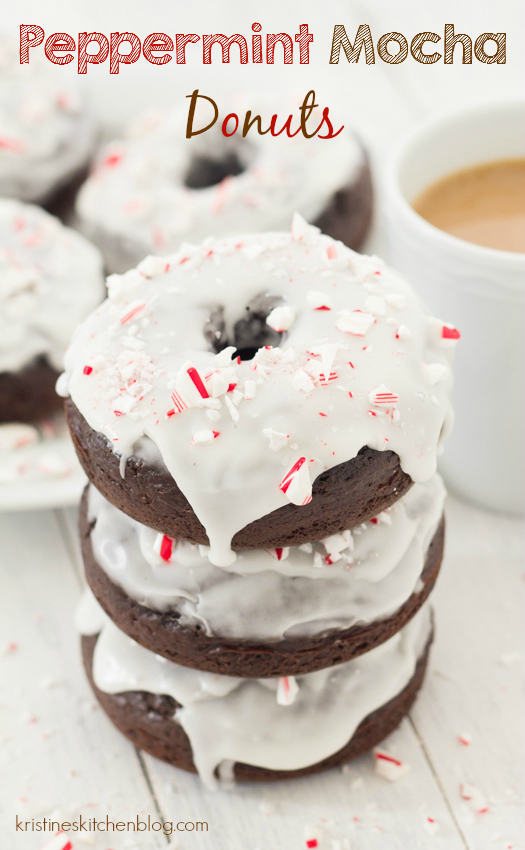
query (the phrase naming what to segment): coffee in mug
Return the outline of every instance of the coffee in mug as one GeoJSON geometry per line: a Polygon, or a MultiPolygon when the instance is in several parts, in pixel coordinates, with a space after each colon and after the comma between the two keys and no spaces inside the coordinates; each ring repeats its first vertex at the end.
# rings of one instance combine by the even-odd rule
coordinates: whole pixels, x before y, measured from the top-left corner
{"type": "Polygon", "coordinates": [[[419,195],[413,203],[414,210],[432,225],[454,236],[473,243],[495,249],[525,254],[525,158],[495,161],[463,169],[433,183],[419,195]]]}

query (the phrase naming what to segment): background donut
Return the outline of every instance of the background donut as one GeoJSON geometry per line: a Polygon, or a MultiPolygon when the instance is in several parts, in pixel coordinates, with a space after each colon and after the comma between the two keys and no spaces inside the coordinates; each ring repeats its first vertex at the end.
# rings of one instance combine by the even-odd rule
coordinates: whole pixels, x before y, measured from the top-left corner
{"type": "Polygon", "coordinates": [[[218,237],[237,233],[285,229],[295,211],[353,249],[361,247],[369,229],[372,215],[372,185],[368,158],[360,142],[349,130],[329,142],[296,136],[292,142],[286,136],[274,137],[251,135],[226,139],[215,128],[190,140],[181,138],[180,130],[187,118],[182,110],[157,110],[145,115],[127,127],[123,138],[105,146],[77,198],[77,212],[81,228],[101,248],[108,270],[121,273],[134,266],[149,253],[167,254],[177,249],[182,242],[198,243],[210,235],[218,237]]]}

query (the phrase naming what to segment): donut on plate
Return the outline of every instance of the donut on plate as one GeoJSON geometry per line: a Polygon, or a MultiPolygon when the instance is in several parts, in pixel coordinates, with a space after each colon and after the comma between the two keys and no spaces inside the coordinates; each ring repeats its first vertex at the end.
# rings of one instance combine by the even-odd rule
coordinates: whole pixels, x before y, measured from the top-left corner
{"type": "Polygon", "coordinates": [[[406,281],[377,259],[359,255],[295,217],[291,233],[269,233],[208,240],[198,246],[185,246],[170,258],[149,257],[135,270],[108,279],[109,298],[77,329],[67,353],[59,390],[68,397],[66,407],[73,438],[86,473],[105,498],[134,519],[170,537],[210,546],[209,560],[220,567],[234,562],[236,550],[290,546],[323,539],[374,517],[394,503],[415,482],[427,481],[435,473],[437,449],[451,422],[451,357],[458,332],[431,316],[406,281]]]}
{"type": "Polygon", "coordinates": [[[152,112],[130,125],[122,139],[106,146],[98,157],[91,175],[82,188],[77,198],[77,213],[82,230],[101,248],[109,271],[121,272],[133,267],[149,253],[168,254],[179,248],[183,241],[199,242],[210,235],[219,237],[238,233],[286,229],[295,210],[333,237],[356,249],[362,245],[370,225],[372,210],[372,186],[367,156],[361,144],[351,132],[346,130],[332,140],[250,135],[227,138],[214,129],[189,140],[184,139],[186,116],[181,109],[152,112]]]}
{"type": "Polygon", "coordinates": [[[102,299],[105,292],[100,252],[83,237],[40,208],[14,200],[0,199],[0,422],[31,422],[42,418],[61,408],[61,400],[54,390],[68,341],[75,327],[102,299]]]}
{"type": "Polygon", "coordinates": [[[307,775],[348,762],[373,747],[397,727],[412,705],[424,677],[432,635],[430,611],[427,604],[404,628],[380,646],[348,662],[296,677],[288,676],[277,679],[244,679],[194,670],[169,662],[129,639],[103,613],[89,594],[84,598],[77,620],[81,633],[85,668],[95,695],[112,721],[136,746],[180,768],[198,772],[204,783],[213,789],[218,780],[267,781],[307,775]]]}
{"type": "Polygon", "coordinates": [[[93,119],[76,87],[71,84],[71,77],[66,78],[63,73],[52,73],[47,62],[32,56],[30,63],[21,66],[17,52],[5,37],[0,37],[0,195],[40,204],[59,203],[58,195],[73,186],[85,172],[95,144],[95,128],[93,119]]]}

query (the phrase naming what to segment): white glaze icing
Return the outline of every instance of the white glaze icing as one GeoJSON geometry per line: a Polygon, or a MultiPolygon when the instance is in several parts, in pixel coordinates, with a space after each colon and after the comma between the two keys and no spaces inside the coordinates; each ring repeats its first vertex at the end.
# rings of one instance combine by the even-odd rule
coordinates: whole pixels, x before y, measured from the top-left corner
{"type": "Polygon", "coordinates": [[[97,249],[76,232],[63,226],[59,220],[38,207],[14,200],[0,199],[0,372],[20,370],[35,358],[44,354],[55,369],[60,370],[66,346],[75,327],[102,299],[105,293],[101,255],[97,249]]]}
{"type": "Polygon", "coordinates": [[[132,122],[122,139],[107,145],[100,154],[92,174],[79,193],[76,210],[85,233],[102,248],[108,269],[122,272],[136,265],[148,252],[167,254],[177,249],[183,240],[198,242],[211,235],[218,237],[239,233],[286,229],[294,210],[313,222],[325,210],[334,194],[352,180],[363,163],[362,149],[352,133],[344,131],[333,140],[306,139],[300,134],[294,138],[259,136],[252,132],[244,139],[235,136],[227,139],[215,128],[189,140],[183,138],[188,112],[186,107],[151,112],[132,122]],[[185,178],[193,162],[202,157],[216,161],[235,155],[245,168],[243,172],[209,187],[192,190],[185,186],[185,178]]]}
{"type": "Polygon", "coordinates": [[[29,64],[20,65],[15,41],[0,36],[0,195],[18,198],[25,201],[42,202],[60,186],[68,182],[87,164],[95,139],[94,122],[74,83],[74,77],[63,72],[53,73],[46,59],[31,55],[29,64]]]}
{"type": "Polygon", "coordinates": [[[103,613],[90,594],[84,599],[77,623],[84,634],[99,634],[93,658],[93,678],[99,690],[112,694],[138,690],[173,697],[181,706],[174,715],[174,722],[179,722],[190,739],[194,762],[203,781],[210,787],[216,786],[215,771],[223,762],[236,762],[278,770],[296,770],[318,762],[336,752],[348,742],[363,719],[401,692],[413,676],[417,662],[429,637],[430,625],[430,610],[426,604],[407,626],[382,645],[349,662],[289,680],[283,689],[283,679],[250,680],[206,673],[179,666],[148,651],[123,634],[103,613]],[[283,692],[292,693],[292,699],[282,699],[283,692]]]}
{"type": "Polygon", "coordinates": [[[203,627],[208,635],[232,639],[274,641],[293,636],[318,635],[333,629],[343,629],[385,618],[397,611],[418,587],[428,548],[442,514],[446,489],[437,473],[428,483],[414,485],[405,496],[373,522],[367,522],[342,535],[334,535],[321,543],[288,549],[241,551],[233,565],[223,568],[212,565],[207,556],[207,548],[180,541],[162,550],[162,535],[130,518],[112,505],[91,485],[89,493],[89,520],[94,523],[91,538],[95,559],[107,575],[139,604],[161,612],[175,611],[184,625],[203,627]]]}
{"type": "Polygon", "coordinates": [[[151,442],[206,529],[211,546],[210,561],[220,567],[234,562],[230,541],[240,528],[290,502],[300,506],[310,501],[312,483],[321,472],[354,458],[363,446],[397,452],[403,470],[419,483],[435,474],[437,450],[451,422],[452,351],[455,341],[447,337],[443,323],[431,316],[406,281],[376,258],[360,255],[327,237],[295,215],[291,233],[249,235],[225,240],[207,240],[199,247],[184,245],[179,253],[167,259],[149,257],[135,270],[108,278],[109,298],[76,330],[67,354],[59,391],[70,396],[93,429],[104,434],[125,466],[126,457],[151,442]],[[202,328],[218,304],[224,309],[225,337],[231,340],[233,325],[245,315],[245,305],[263,293],[276,293],[291,310],[280,347],[261,347],[251,361],[232,362],[232,347],[217,355],[210,351],[202,328]],[[331,309],[313,308],[307,299],[312,292],[330,296],[331,309]]]}

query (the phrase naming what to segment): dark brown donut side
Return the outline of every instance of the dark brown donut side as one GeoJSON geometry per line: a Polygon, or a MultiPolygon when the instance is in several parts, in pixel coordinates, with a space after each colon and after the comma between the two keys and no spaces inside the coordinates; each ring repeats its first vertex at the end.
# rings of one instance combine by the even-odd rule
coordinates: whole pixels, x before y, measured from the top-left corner
{"type": "Polygon", "coordinates": [[[48,364],[44,357],[40,357],[18,372],[6,372],[0,373],[0,423],[7,422],[35,422],[54,413],[62,408],[63,400],[56,394],[55,385],[59,375],[55,369],[48,364]]]}
{"type": "MultiPolygon", "coordinates": [[[[177,613],[155,611],[136,602],[119,586],[110,579],[95,559],[90,537],[91,527],[87,517],[87,499],[84,493],[80,514],[80,536],[86,579],[99,603],[117,627],[149,650],[181,665],[213,673],[248,678],[262,678],[304,674],[350,660],[372,649],[390,638],[408,623],[428,597],[433,588],[440,570],[444,545],[444,520],[443,518],[429,546],[422,577],[423,586],[420,592],[412,594],[403,606],[388,618],[368,624],[359,624],[345,630],[332,631],[316,637],[296,637],[274,642],[225,639],[207,635],[200,626],[190,627],[181,624],[177,613]]],[[[264,600],[260,604],[271,605],[271,600],[264,600]]]]}
{"type": "MultiPolygon", "coordinates": [[[[190,743],[184,730],[172,717],[178,706],[173,698],[139,691],[113,695],[104,693],[97,689],[92,679],[92,659],[97,637],[82,637],[83,662],[90,684],[100,704],[113,723],[134,745],[156,757],[186,771],[196,772],[190,743]]],[[[271,781],[306,776],[341,765],[361,755],[377,745],[396,728],[412,707],[423,680],[427,665],[431,638],[418,662],[412,679],[398,695],[369,715],[363,720],[348,743],[336,753],[317,763],[298,770],[274,770],[237,763],[234,767],[235,777],[237,781],[271,781]]]]}
{"type": "Polygon", "coordinates": [[[356,177],[347,186],[343,187],[336,192],[323,212],[314,223],[325,233],[335,239],[339,240],[354,250],[360,250],[368,234],[372,222],[373,206],[373,190],[372,179],[368,156],[363,150],[364,160],[356,177]]]}
{"type": "MultiPolygon", "coordinates": [[[[407,492],[413,481],[401,468],[398,455],[390,451],[380,452],[364,446],[356,457],[319,475],[313,485],[313,499],[308,505],[300,507],[289,504],[246,526],[233,537],[232,545],[235,550],[297,545],[318,540],[353,527],[371,518],[390,506],[407,492]]],[[[189,503],[165,467],[155,466],[135,457],[128,458],[124,479],[120,473],[119,458],[105,437],[91,428],[70,398],[65,404],[68,423],[79,459],[89,479],[108,501],[139,522],[173,538],[206,545],[210,543],[202,525],[195,515],[189,503]]]]}

